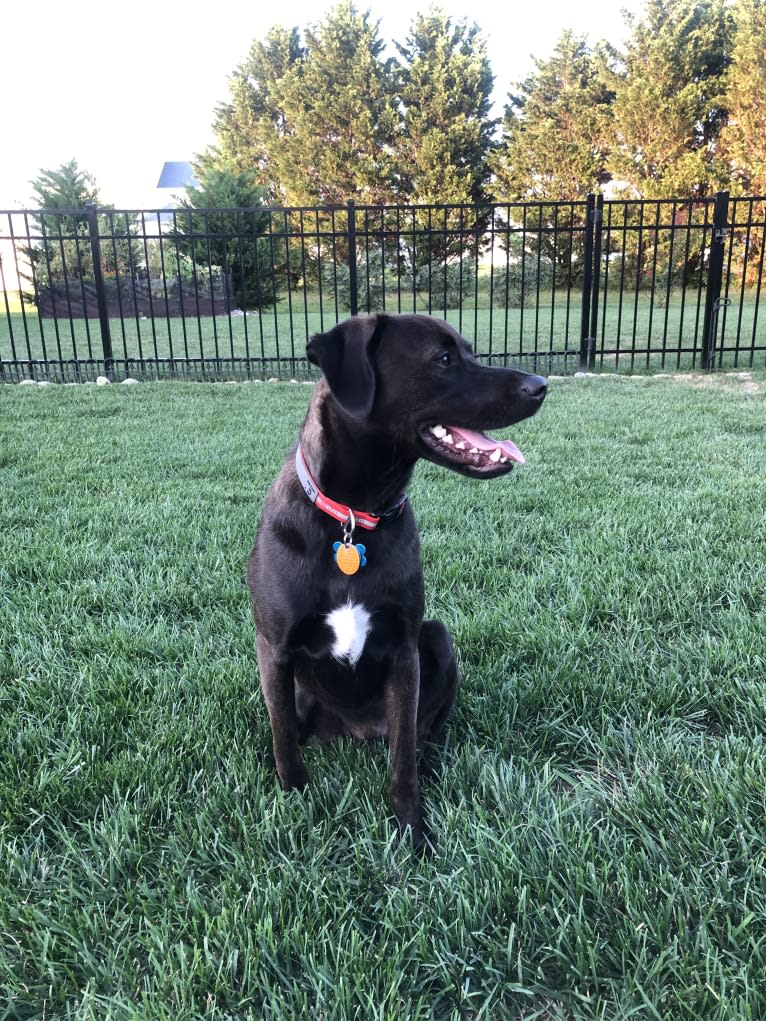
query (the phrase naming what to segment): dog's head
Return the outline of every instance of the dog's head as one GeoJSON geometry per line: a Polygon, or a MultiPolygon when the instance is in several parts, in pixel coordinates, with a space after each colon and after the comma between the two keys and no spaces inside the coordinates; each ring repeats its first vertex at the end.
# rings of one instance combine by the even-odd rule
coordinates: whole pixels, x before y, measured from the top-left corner
{"type": "Polygon", "coordinates": [[[322,369],[333,397],[343,412],[372,429],[392,433],[414,458],[422,457],[473,478],[493,478],[506,473],[525,460],[518,447],[511,440],[495,440],[485,431],[507,427],[533,415],[543,403],[548,382],[541,376],[480,364],[467,341],[447,323],[428,315],[378,315],[353,317],[308,341],[307,358],[322,369]]]}

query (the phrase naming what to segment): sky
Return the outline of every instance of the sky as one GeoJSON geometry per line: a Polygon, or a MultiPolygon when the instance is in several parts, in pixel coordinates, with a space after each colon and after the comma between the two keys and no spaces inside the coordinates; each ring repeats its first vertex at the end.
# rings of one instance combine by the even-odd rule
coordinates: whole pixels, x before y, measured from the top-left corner
{"type": "MultiPolygon", "coordinates": [[[[263,39],[272,24],[302,28],[322,21],[334,0],[285,0],[275,5],[237,0],[200,5],[169,0],[136,0],[112,5],[99,0],[9,0],[0,19],[0,107],[4,129],[0,165],[0,210],[27,207],[33,202],[29,182],[43,170],[54,169],[73,159],[95,178],[102,201],[123,209],[164,206],[168,196],[155,188],[165,161],[189,161],[215,139],[212,128],[216,106],[228,99],[228,78],[247,54],[254,39],[263,39]]],[[[509,90],[533,69],[532,57],[549,58],[562,31],[570,29],[594,42],[604,38],[619,45],[627,34],[621,5],[613,0],[594,0],[576,5],[570,0],[530,0],[513,4],[505,0],[442,0],[437,4],[451,17],[477,23],[484,33],[495,81],[494,99],[499,114],[509,90]]],[[[385,41],[405,39],[416,11],[427,12],[431,0],[355,0],[358,10],[370,10],[385,41]]],[[[629,0],[623,7],[640,13],[641,0],[629,0]]]]}

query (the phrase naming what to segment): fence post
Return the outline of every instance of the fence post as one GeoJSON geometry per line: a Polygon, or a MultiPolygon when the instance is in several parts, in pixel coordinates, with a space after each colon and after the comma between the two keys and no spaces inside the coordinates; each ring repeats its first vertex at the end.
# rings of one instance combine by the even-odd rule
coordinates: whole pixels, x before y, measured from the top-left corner
{"type": "Polygon", "coordinates": [[[591,306],[593,283],[593,257],[596,198],[594,194],[589,193],[586,198],[586,207],[583,278],[581,306],[580,348],[579,367],[582,372],[590,366],[592,358],[591,349],[596,342],[590,335],[591,306]]]}
{"type": "Polygon", "coordinates": [[[96,208],[94,203],[90,202],[85,205],[86,216],[88,225],[93,263],[94,280],[99,317],[104,360],[104,374],[111,381],[113,377],[113,358],[108,311],[104,284],[96,208]]]}
{"type": "Polygon", "coordinates": [[[358,315],[357,274],[356,243],[355,204],[353,200],[349,200],[347,204],[348,218],[348,248],[349,270],[350,310],[350,315],[358,315]]]}
{"type": "Polygon", "coordinates": [[[596,351],[598,324],[598,311],[600,291],[600,272],[602,252],[604,195],[599,193],[596,202],[596,206],[593,212],[594,232],[592,289],[589,339],[589,368],[594,370],[596,361],[596,351]]]}
{"type": "Polygon", "coordinates": [[[711,370],[715,368],[715,362],[721,289],[726,241],[729,235],[728,216],[729,191],[716,192],[711,237],[703,331],[702,368],[711,370]]]}

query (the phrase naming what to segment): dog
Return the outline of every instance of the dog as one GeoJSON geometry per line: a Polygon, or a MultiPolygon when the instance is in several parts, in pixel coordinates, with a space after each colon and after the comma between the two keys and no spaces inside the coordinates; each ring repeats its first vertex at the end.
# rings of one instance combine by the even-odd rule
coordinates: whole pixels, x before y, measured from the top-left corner
{"type": "Polygon", "coordinates": [[[442,622],[424,619],[424,583],[415,518],[405,490],[420,457],[474,479],[492,479],[506,474],[525,459],[513,442],[492,440],[484,431],[509,426],[535,414],[545,398],[548,383],[543,377],[479,363],[467,341],[446,322],[426,315],[381,314],[351,318],[308,340],[307,359],[322,370],[295,446],[266,496],[247,571],[254,616],[261,685],[269,716],[276,769],[283,789],[304,788],[309,776],[298,747],[314,736],[324,742],[342,734],[359,739],[387,738],[391,752],[390,803],[402,833],[409,827],[414,845],[422,846],[425,834],[417,765],[425,743],[439,738],[453,709],[461,679],[450,635],[442,622]]]}

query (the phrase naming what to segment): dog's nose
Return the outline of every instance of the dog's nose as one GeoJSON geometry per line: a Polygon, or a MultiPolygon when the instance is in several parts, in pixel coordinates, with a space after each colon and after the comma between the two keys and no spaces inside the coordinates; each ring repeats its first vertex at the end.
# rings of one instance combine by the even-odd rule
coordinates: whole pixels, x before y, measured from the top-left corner
{"type": "Polygon", "coordinates": [[[547,379],[543,377],[535,375],[528,375],[520,387],[521,391],[524,395],[537,400],[542,400],[547,391],[547,379]]]}

